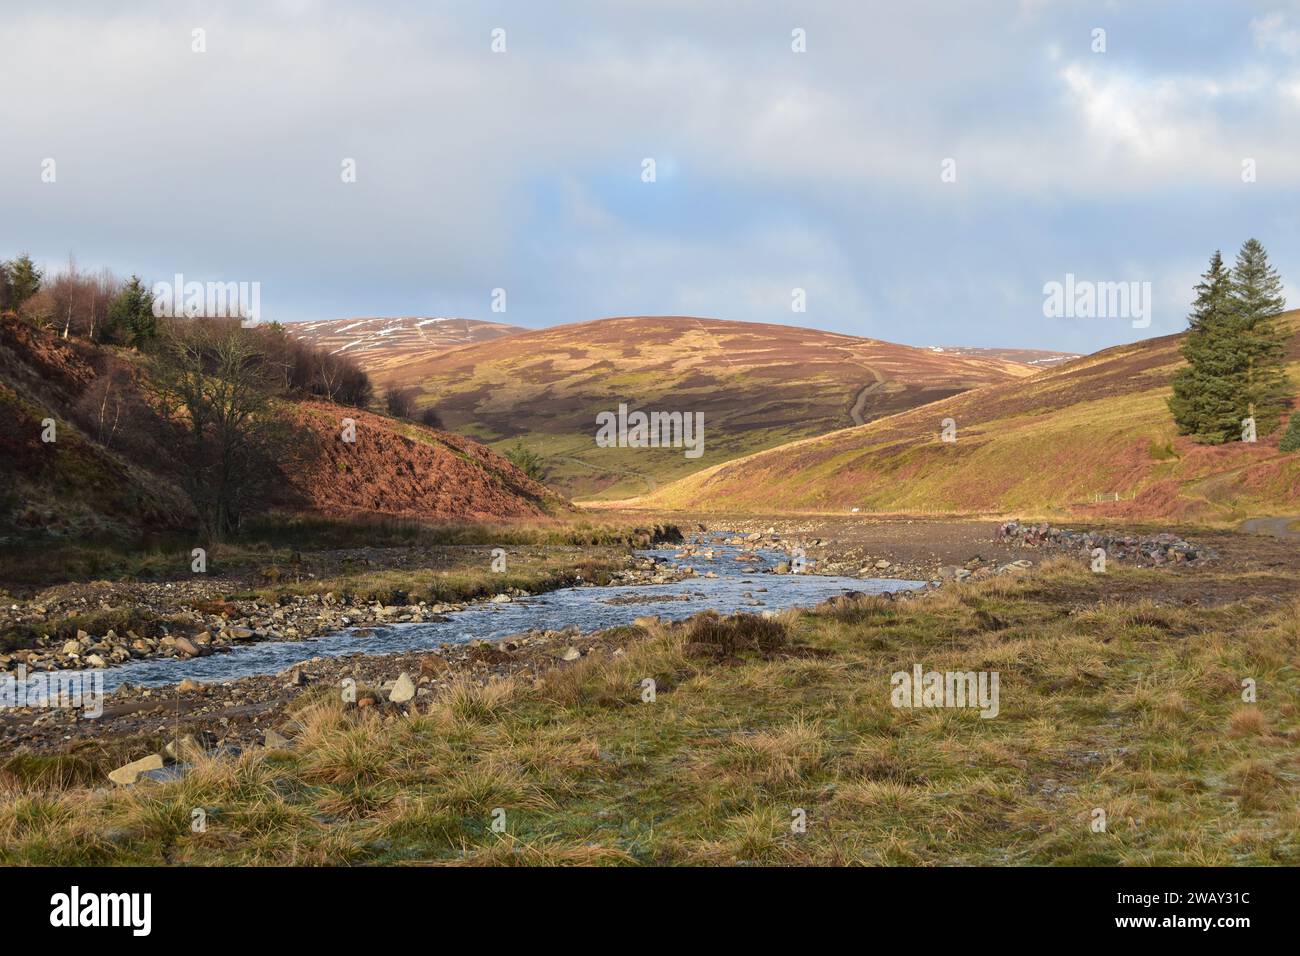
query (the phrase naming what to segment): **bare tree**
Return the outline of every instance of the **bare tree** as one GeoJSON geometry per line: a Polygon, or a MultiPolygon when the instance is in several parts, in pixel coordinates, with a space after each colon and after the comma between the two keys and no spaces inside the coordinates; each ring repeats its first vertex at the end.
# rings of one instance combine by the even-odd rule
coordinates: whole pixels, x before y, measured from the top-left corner
{"type": "Polygon", "coordinates": [[[414,420],[417,390],[412,387],[388,386],[385,395],[385,405],[388,412],[392,417],[408,420],[414,420]]]}
{"type": "Polygon", "coordinates": [[[163,417],[179,434],[176,448],[181,482],[198,513],[208,539],[217,540],[238,529],[246,512],[263,501],[277,483],[278,471],[299,453],[286,423],[276,417],[271,404],[275,391],[275,371],[255,336],[231,323],[194,320],[169,323],[153,356],[149,381],[163,417]]]}

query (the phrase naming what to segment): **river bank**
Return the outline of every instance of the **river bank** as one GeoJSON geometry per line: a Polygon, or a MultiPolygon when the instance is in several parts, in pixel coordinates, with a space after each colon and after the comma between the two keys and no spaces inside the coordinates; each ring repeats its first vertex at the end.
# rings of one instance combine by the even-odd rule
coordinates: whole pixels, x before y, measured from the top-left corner
{"type": "MultiPolygon", "coordinates": [[[[1116,566],[1100,575],[1072,556],[1056,556],[1027,573],[948,583],[910,599],[842,595],[805,610],[636,622],[587,637],[561,632],[497,645],[475,643],[399,656],[305,661],[305,684],[291,672],[236,683],[264,689],[243,705],[223,688],[189,691],[192,709],[116,715],[113,720],[139,719],[153,739],[87,741],[73,753],[30,752],[8,763],[0,799],[0,859],[6,863],[136,865],[476,863],[1131,865],[1285,865],[1300,862],[1294,777],[1300,642],[1295,568],[1207,565],[1196,570],[1116,566]],[[899,703],[893,684],[919,667],[926,671],[1000,673],[1000,698],[992,709],[899,703]],[[105,772],[147,752],[159,779],[112,787],[105,772]],[[1229,602],[1190,602],[1181,578],[1212,594],[1237,593],[1229,602]],[[338,692],[350,668],[357,668],[354,695],[338,692]]],[[[745,574],[736,583],[754,592],[793,576],[745,574]]]]}

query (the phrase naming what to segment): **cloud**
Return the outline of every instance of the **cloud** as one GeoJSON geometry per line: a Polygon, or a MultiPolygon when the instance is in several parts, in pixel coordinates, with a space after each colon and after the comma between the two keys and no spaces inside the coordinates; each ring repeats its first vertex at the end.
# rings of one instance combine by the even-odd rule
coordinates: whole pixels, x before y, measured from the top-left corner
{"type": "Polygon", "coordinates": [[[1123,339],[1125,329],[1044,327],[1039,306],[1042,281],[1068,271],[1121,279],[1132,261],[1162,276],[1259,231],[1286,273],[1300,249],[1277,215],[1300,187],[1300,85],[1288,15],[1245,16],[1207,37],[1192,10],[1105,7],[1110,53],[1089,52],[1097,12],[1049,2],[919,5],[905,14],[854,4],[767,5],[630,0],[616,5],[570,0],[541,5],[308,2],[191,7],[157,0],[122,11],[93,2],[0,11],[0,32],[8,41],[0,81],[23,94],[1,99],[0,201],[8,241],[54,263],[73,250],[82,262],[153,275],[262,281],[268,317],[324,318],[358,314],[483,314],[492,287],[510,288],[511,322],[538,324],[641,312],[699,311],[730,318],[805,324],[924,343],[1102,346],[1123,339]],[[809,313],[789,312],[791,287],[808,289],[809,313]],[[1260,180],[1246,187],[1239,176],[1243,157],[1256,159],[1260,180]],[[58,184],[40,183],[39,162],[57,158],[58,184]],[[506,28],[509,53],[491,53],[490,30],[506,28]],[[640,182],[642,158],[658,162],[659,182],[640,182]],[[790,30],[807,30],[808,53],[791,51],[790,30]],[[958,182],[941,182],[940,162],[956,159],[958,182]],[[206,29],[207,53],[191,52],[193,28],[206,29]],[[340,181],[343,159],[356,160],[357,183],[340,181]]]}
{"type": "Polygon", "coordinates": [[[1273,12],[1251,21],[1250,27],[1258,47],[1262,50],[1276,52],[1292,57],[1300,55],[1300,29],[1294,25],[1288,14],[1281,12],[1273,12]]]}

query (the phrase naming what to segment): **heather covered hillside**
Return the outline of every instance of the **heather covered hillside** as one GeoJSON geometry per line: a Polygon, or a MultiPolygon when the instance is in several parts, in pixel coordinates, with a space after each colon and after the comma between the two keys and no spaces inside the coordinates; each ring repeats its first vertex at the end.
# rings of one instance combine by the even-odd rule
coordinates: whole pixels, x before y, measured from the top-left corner
{"type": "Polygon", "coordinates": [[[372,389],[317,388],[309,371],[298,386],[295,361],[311,360],[317,353],[291,345],[276,353],[282,341],[275,329],[244,330],[228,323],[204,345],[203,368],[179,366],[158,357],[167,349],[160,341],[139,351],[61,335],[11,315],[0,317],[0,463],[0,535],[11,539],[104,537],[126,539],[184,530],[203,523],[205,505],[221,493],[227,531],[256,514],[380,515],[431,521],[537,516],[566,507],[562,499],[527,477],[507,460],[471,440],[433,428],[366,411],[372,389]],[[185,396],[216,402],[240,388],[259,391],[258,397],[221,407],[243,417],[244,434],[218,436],[224,426],[215,420],[204,425],[204,441],[197,442],[185,396]],[[210,456],[228,456],[229,476],[210,475],[219,463],[210,456]],[[225,335],[234,336],[244,351],[230,352],[225,335]],[[221,378],[237,366],[241,377],[221,378]]]}
{"type": "MultiPolygon", "coordinates": [[[[1021,381],[992,384],[856,427],[776,448],[693,475],[637,501],[643,506],[762,512],[775,506],[811,511],[1021,512],[1047,515],[1073,513],[1120,517],[1231,520],[1252,513],[1294,514],[1300,507],[1300,454],[1280,451],[1281,428],[1253,443],[1202,444],[1178,435],[1168,407],[1172,375],[1185,364],[1179,350],[1185,335],[1172,335],[1105,350],[1021,381]],[[944,420],[951,420],[952,441],[943,441],[944,420]]],[[[1292,381],[1298,380],[1300,310],[1282,316],[1290,335],[1287,356],[1292,381]]]]}
{"type": "Polygon", "coordinates": [[[596,320],[512,335],[375,370],[377,383],[402,385],[417,390],[417,404],[434,408],[444,423],[505,451],[518,443],[544,460],[550,483],[574,496],[609,498],[644,492],[710,465],[792,440],[868,421],[993,382],[1014,381],[1035,374],[1038,367],[996,355],[965,355],[804,328],[681,316],[637,316],[596,320]],[[593,439],[598,413],[615,410],[621,401],[633,408],[703,414],[706,434],[703,457],[687,458],[677,449],[596,448],[593,439]]]}

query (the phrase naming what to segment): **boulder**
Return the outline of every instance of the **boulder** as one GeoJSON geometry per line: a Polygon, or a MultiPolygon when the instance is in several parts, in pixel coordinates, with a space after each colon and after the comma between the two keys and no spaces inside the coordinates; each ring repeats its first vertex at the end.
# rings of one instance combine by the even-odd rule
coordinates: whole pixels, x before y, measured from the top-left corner
{"type": "Polygon", "coordinates": [[[264,732],[263,739],[263,745],[268,749],[276,750],[289,748],[292,744],[289,739],[273,729],[269,729],[264,732]]]}
{"type": "Polygon", "coordinates": [[[204,749],[197,739],[191,734],[183,734],[168,742],[164,748],[164,752],[168,758],[176,762],[192,761],[204,755],[204,749]]]}
{"type": "Polygon", "coordinates": [[[122,766],[108,774],[110,781],[119,786],[130,786],[135,784],[143,773],[148,771],[161,770],[164,766],[163,758],[156,753],[145,757],[122,766]]]}
{"type": "Polygon", "coordinates": [[[402,671],[389,694],[389,701],[395,703],[404,703],[414,699],[416,692],[415,685],[408,673],[402,671]]]}

